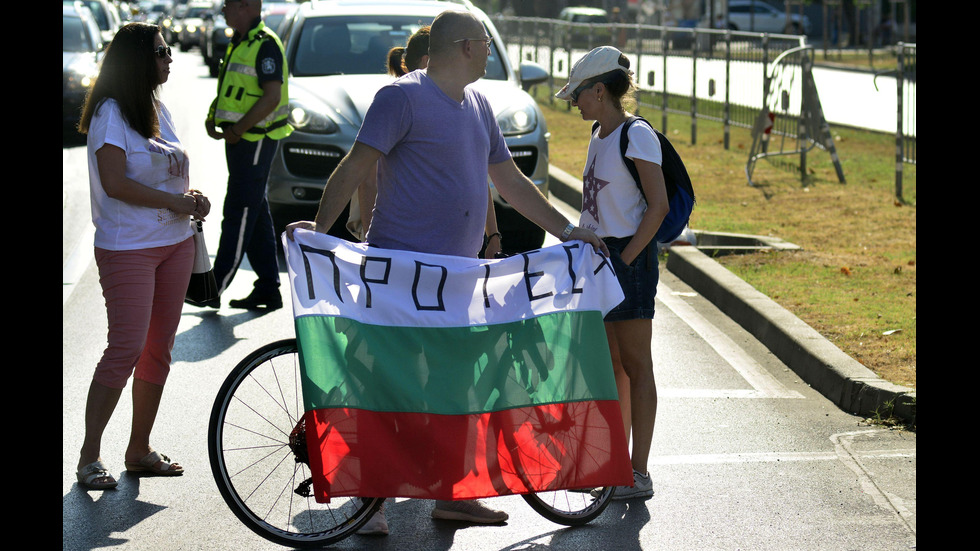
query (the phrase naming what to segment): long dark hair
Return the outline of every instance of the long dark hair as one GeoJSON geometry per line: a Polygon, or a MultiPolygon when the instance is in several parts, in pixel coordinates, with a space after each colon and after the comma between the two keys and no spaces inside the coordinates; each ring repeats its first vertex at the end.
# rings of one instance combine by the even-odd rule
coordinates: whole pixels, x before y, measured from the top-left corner
{"type": "Polygon", "coordinates": [[[106,51],[96,82],[87,95],[78,127],[79,132],[86,134],[91,120],[105,98],[113,98],[117,103],[128,124],[141,135],[148,139],[159,135],[159,123],[156,113],[156,95],[160,84],[154,48],[154,39],[161,29],[156,25],[136,22],[127,24],[117,32],[106,51]]]}

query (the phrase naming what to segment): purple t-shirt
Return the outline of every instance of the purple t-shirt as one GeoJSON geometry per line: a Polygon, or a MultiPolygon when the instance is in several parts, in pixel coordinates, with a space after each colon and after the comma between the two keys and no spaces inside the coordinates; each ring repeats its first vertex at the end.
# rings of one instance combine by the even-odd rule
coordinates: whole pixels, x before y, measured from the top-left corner
{"type": "Polygon", "coordinates": [[[483,95],[469,87],[465,89],[464,101],[460,103],[447,96],[423,71],[415,71],[379,90],[366,114],[356,141],[381,151],[383,155],[378,168],[378,194],[367,239],[372,246],[455,256],[476,257],[482,245],[488,204],[488,165],[506,161],[510,154],[489,103],[483,95]]]}

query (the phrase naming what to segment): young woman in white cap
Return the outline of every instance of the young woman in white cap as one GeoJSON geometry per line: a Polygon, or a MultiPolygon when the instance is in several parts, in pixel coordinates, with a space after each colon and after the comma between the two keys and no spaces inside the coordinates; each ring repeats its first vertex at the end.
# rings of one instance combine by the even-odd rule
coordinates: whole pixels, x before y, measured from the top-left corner
{"type": "Polygon", "coordinates": [[[584,190],[580,226],[593,230],[606,244],[625,296],[625,300],[604,318],[617,384],[626,435],[632,438],[631,460],[634,472],[634,486],[617,488],[613,499],[650,497],[654,493],[647,467],[657,411],[657,396],[651,348],[652,323],[658,274],[657,244],[654,236],[668,210],[660,143],[652,128],[644,121],[636,121],[628,130],[629,144],[626,154],[636,164],[642,191],[624,164],[620,149],[621,132],[630,115],[624,104],[633,101],[633,83],[629,60],[615,47],[603,46],[593,50],[573,65],[568,83],[556,96],[579,108],[583,119],[598,121],[590,142],[583,178],[584,190]]]}

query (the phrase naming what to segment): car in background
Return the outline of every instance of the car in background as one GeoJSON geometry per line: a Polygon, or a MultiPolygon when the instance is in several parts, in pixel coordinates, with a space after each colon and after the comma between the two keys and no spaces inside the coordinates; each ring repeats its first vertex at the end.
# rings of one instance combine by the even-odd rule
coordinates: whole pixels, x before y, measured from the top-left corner
{"type": "Polygon", "coordinates": [[[202,40],[201,49],[205,64],[208,66],[210,76],[214,77],[218,76],[221,62],[227,50],[227,47],[234,33],[234,29],[230,28],[227,24],[223,14],[219,12],[211,16],[210,20],[207,22],[206,29],[202,36],[202,40]]]}
{"type": "Polygon", "coordinates": [[[201,35],[200,48],[204,62],[208,66],[210,76],[217,77],[219,72],[221,61],[235,31],[227,25],[222,9],[224,0],[215,0],[211,10],[204,15],[204,25],[201,35]]]}
{"type": "Polygon", "coordinates": [[[63,5],[73,5],[79,2],[90,10],[92,17],[100,30],[101,37],[101,41],[104,45],[108,45],[111,41],[115,34],[122,25],[121,19],[115,5],[106,0],[63,0],[63,5]]]}
{"type": "Polygon", "coordinates": [[[296,2],[263,2],[263,9],[262,18],[267,27],[278,35],[282,27],[283,22],[288,18],[297,7],[296,2]]]}
{"type": "Polygon", "coordinates": [[[179,24],[175,27],[176,35],[176,39],[181,51],[189,51],[192,47],[196,47],[200,46],[202,29],[204,26],[204,16],[212,11],[212,2],[193,2],[187,4],[179,18],[179,24]]]}
{"type": "Polygon", "coordinates": [[[167,27],[165,39],[167,43],[175,47],[179,47],[179,34],[182,29],[181,21],[188,8],[187,3],[177,3],[174,7],[173,11],[164,23],[167,27]]]}
{"type": "Polygon", "coordinates": [[[117,9],[122,26],[131,22],[137,22],[141,20],[140,17],[141,10],[139,5],[134,2],[129,2],[121,1],[117,3],[117,9]]]}
{"type": "Polygon", "coordinates": [[[179,22],[176,18],[176,9],[174,6],[170,6],[166,11],[157,17],[157,23],[161,29],[161,33],[165,42],[169,45],[176,46],[176,36],[175,27],[179,27],[179,22]]]}
{"type": "Polygon", "coordinates": [[[63,3],[63,126],[66,130],[74,127],[80,119],[82,105],[98,74],[98,62],[103,50],[102,34],[90,10],[80,2],[63,3]]]}
{"type": "Polygon", "coordinates": [[[572,47],[588,47],[590,44],[595,47],[611,43],[612,37],[609,18],[607,12],[603,9],[588,7],[568,7],[561,10],[558,17],[559,21],[572,25],[559,25],[555,27],[559,35],[557,44],[563,45],[567,48],[572,47]]]}
{"type": "Polygon", "coordinates": [[[144,7],[142,14],[143,21],[150,24],[162,25],[164,21],[172,11],[173,7],[171,2],[155,2],[144,7]]]}
{"type": "Polygon", "coordinates": [[[790,12],[788,21],[786,11],[778,9],[762,0],[728,0],[728,20],[726,25],[723,12],[720,8],[716,7],[716,21],[714,25],[709,24],[710,14],[706,14],[699,22],[698,26],[704,28],[726,28],[737,31],[791,34],[810,34],[811,24],[808,16],[790,12]]]}
{"type": "MultiPolygon", "coordinates": [[[[498,33],[487,15],[467,2],[377,0],[373,1],[302,3],[283,28],[289,74],[289,121],[296,131],[280,141],[268,181],[268,198],[278,227],[298,218],[312,219],[327,179],[352,146],[365,114],[377,90],[394,80],[386,74],[386,55],[391,47],[405,45],[408,39],[419,27],[430,24],[436,15],[448,9],[470,10],[482,21],[493,38],[485,76],[472,85],[488,98],[510,151],[519,169],[547,196],[548,192],[548,130],[541,110],[526,90],[532,85],[546,80],[549,74],[541,67],[528,61],[519,68],[512,67],[498,33]]],[[[517,252],[542,246],[544,231],[527,220],[502,199],[489,182],[505,252],[517,252]]],[[[345,229],[347,213],[341,215],[329,232],[344,239],[354,239],[345,229]]]]}

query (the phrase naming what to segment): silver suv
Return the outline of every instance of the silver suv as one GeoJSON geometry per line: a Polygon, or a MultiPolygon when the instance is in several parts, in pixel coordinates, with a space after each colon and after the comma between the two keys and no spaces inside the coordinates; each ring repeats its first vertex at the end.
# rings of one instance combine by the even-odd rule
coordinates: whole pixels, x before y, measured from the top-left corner
{"type": "MultiPolygon", "coordinates": [[[[281,141],[269,175],[268,196],[278,228],[295,219],[311,219],[327,179],[352,146],[365,113],[378,89],[393,80],[386,73],[386,56],[390,48],[404,45],[412,34],[447,9],[469,10],[482,20],[493,38],[486,76],[474,84],[490,102],[517,166],[548,196],[548,132],[542,113],[526,89],[548,78],[546,70],[532,63],[525,63],[515,71],[489,17],[468,2],[379,0],[353,3],[322,1],[302,4],[280,28],[289,68],[290,120],[296,131],[281,141]]],[[[505,252],[515,252],[541,247],[545,233],[510,207],[492,189],[505,252]]],[[[346,239],[353,239],[344,228],[346,213],[340,217],[330,233],[346,239]]]]}

